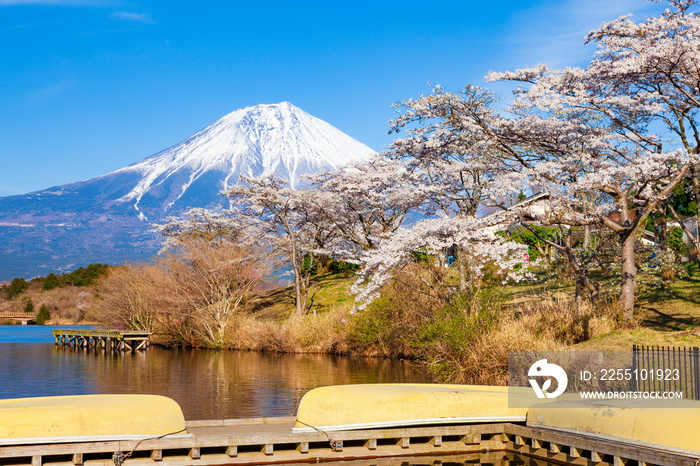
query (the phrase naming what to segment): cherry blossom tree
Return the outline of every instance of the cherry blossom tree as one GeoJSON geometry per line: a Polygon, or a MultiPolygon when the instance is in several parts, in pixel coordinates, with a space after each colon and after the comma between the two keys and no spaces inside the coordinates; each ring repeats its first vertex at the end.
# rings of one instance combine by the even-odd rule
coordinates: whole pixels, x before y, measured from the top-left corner
{"type": "Polygon", "coordinates": [[[491,93],[478,87],[468,86],[461,95],[448,92],[436,85],[432,94],[416,100],[410,99],[395,105],[402,114],[391,122],[392,132],[406,131],[408,135],[393,142],[389,156],[406,161],[408,167],[413,171],[414,177],[421,185],[429,187],[426,214],[439,213],[453,217],[458,215],[475,216],[479,208],[495,197],[494,186],[500,196],[510,191],[518,194],[520,187],[501,182],[498,177],[503,174],[500,161],[494,157],[488,141],[475,134],[473,124],[462,116],[485,111],[496,114],[487,109],[498,99],[491,93]]]}
{"type": "MultiPolygon", "coordinates": [[[[436,86],[433,93],[415,100],[409,99],[395,106],[403,113],[391,122],[394,133],[405,129],[407,136],[394,141],[388,156],[405,162],[412,172],[413,187],[426,192],[427,196],[422,211],[429,216],[440,215],[442,219],[453,218],[457,223],[470,222],[486,207],[494,207],[512,203],[525,185],[504,169],[502,159],[496,156],[488,140],[479,134],[480,129],[464,116],[486,111],[484,118],[495,117],[496,113],[489,109],[496,97],[484,89],[468,86],[461,95],[444,91],[440,86],[436,86]]],[[[480,268],[481,255],[473,252],[476,240],[445,245],[453,254],[459,277],[459,290],[465,293],[469,288],[470,271],[475,267],[480,268]]],[[[496,238],[491,238],[487,243],[501,242],[496,238]]]]}
{"type": "Polygon", "coordinates": [[[356,262],[363,251],[374,249],[379,241],[398,229],[409,212],[424,201],[426,194],[409,181],[411,173],[403,163],[383,157],[375,157],[368,161],[355,163],[339,171],[327,171],[308,177],[306,188],[293,189],[281,180],[273,177],[260,179],[244,178],[244,184],[230,187],[225,193],[231,204],[231,208],[217,212],[205,209],[193,209],[181,218],[170,219],[169,223],[159,226],[159,231],[168,238],[166,245],[178,245],[187,237],[224,238],[244,244],[261,245],[286,257],[294,275],[296,315],[304,314],[311,279],[313,272],[321,257],[326,256],[356,262]]]}
{"type": "Polygon", "coordinates": [[[495,96],[487,90],[469,86],[459,95],[436,87],[433,94],[404,102],[405,113],[393,122],[395,130],[416,122],[423,125],[392,146],[397,157],[409,158],[434,188],[434,206],[461,223],[478,212],[480,206],[510,207],[513,193],[546,189],[549,198],[537,206],[515,208],[514,212],[547,225],[563,225],[571,227],[602,226],[618,236],[621,273],[619,302],[627,323],[633,320],[636,267],[634,253],[638,235],[645,227],[648,217],[697,166],[700,141],[697,120],[700,97],[700,18],[691,10],[697,7],[696,0],[669,0],[670,8],[659,16],[636,23],[626,16],[605,24],[590,33],[586,40],[599,46],[596,55],[587,68],[550,69],[544,65],[505,73],[491,73],[488,79],[521,82],[508,109],[500,112],[494,109],[495,96]]]}
{"type": "Polygon", "coordinates": [[[226,210],[221,209],[217,210],[200,208],[192,208],[179,217],[171,217],[167,219],[167,223],[156,225],[154,230],[166,238],[161,253],[180,246],[185,238],[203,238],[211,240],[221,238],[247,245],[257,244],[264,241],[264,232],[246,219],[231,216],[226,210]]]}
{"type": "Polygon", "coordinates": [[[590,65],[584,69],[551,70],[542,66],[506,73],[492,73],[491,79],[511,80],[530,84],[518,90],[511,109],[518,117],[501,124],[500,141],[508,141],[504,146],[536,180],[557,188],[559,198],[570,200],[574,209],[560,210],[558,222],[572,225],[599,224],[613,231],[619,237],[621,265],[620,305],[627,323],[633,320],[636,268],[634,253],[637,236],[644,227],[649,216],[696,167],[700,136],[697,119],[700,101],[700,17],[690,9],[698,7],[695,0],[671,0],[669,9],[659,16],[636,23],[626,16],[605,24],[590,33],[586,40],[597,44],[598,50],[590,65]],[[579,201],[585,193],[593,193],[597,204],[585,206],[579,201]],[[508,138],[503,130],[513,132],[508,138]]]}
{"type": "Polygon", "coordinates": [[[378,297],[380,288],[391,279],[397,270],[414,261],[416,251],[422,251],[428,254],[441,255],[446,248],[451,248],[457,245],[464,251],[469,251],[471,260],[467,262],[472,285],[477,283],[487,265],[492,264],[507,272],[511,278],[518,280],[524,276],[523,261],[527,246],[507,241],[495,234],[495,227],[505,220],[503,215],[496,215],[485,218],[463,216],[427,219],[417,223],[410,228],[399,228],[390,239],[383,241],[376,250],[368,251],[363,257],[361,275],[353,287],[359,303],[358,309],[362,309],[370,302],[378,297]]]}
{"type": "Polygon", "coordinates": [[[331,225],[315,209],[315,202],[311,201],[311,191],[291,188],[288,183],[274,176],[264,178],[242,178],[243,184],[235,185],[224,191],[229,200],[230,208],[216,211],[207,209],[192,209],[180,218],[172,218],[164,225],[157,226],[157,230],[166,237],[165,248],[178,247],[188,238],[224,239],[237,244],[241,247],[253,247],[267,252],[269,262],[285,262],[291,267],[295,297],[295,315],[300,316],[305,312],[310,281],[320,257],[329,254],[328,247],[336,235],[331,225]]]}
{"type": "Polygon", "coordinates": [[[306,304],[311,277],[320,257],[328,253],[328,246],[337,235],[330,224],[313,208],[313,202],[309,200],[311,193],[307,190],[290,188],[287,183],[273,176],[266,178],[243,178],[244,184],[232,186],[224,192],[233,206],[225,214],[245,229],[255,232],[260,241],[283,253],[292,269],[294,283],[296,316],[303,315],[306,310],[306,304]]]}
{"type": "Polygon", "coordinates": [[[334,232],[335,236],[328,246],[330,254],[336,258],[356,262],[363,251],[375,249],[380,241],[388,237],[404,224],[407,215],[412,211],[416,211],[425,201],[429,191],[423,186],[418,185],[412,172],[404,163],[376,154],[369,160],[351,164],[338,171],[327,171],[308,177],[310,184],[306,198],[308,202],[307,209],[313,212],[318,220],[325,221],[334,232]]]}

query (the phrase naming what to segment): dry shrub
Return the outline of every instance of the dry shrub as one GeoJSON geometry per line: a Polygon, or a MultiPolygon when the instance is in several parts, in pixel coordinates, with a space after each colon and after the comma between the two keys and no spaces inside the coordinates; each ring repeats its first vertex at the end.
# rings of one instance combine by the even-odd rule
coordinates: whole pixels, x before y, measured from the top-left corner
{"type": "Polygon", "coordinates": [[[425,360],[426,366],[437,381],[455,383],[498,385],[506,385],[508,381],[508,353],[512,351],[565,351],[571,345],[617,329],[616,317],[619,312],[612,302],[595,308],[589,303],[572,301],[542,301],[523,305],[514,312],[502,311],[497,323],[466,346],[462,348],[451,348],[439,343],[431,348],[431,352],[425,360]]]}
{"type": "Polygon", "coordinates": [[[619,310],[614,302],[602,302],[595,306],[587,301],[578,302],[574,300],[545,300],[526,304],[520,307],[510,321],[520,321],[520,324],[532,329],[536,329],[536,335],[541,338],[557,341],[566,345],[572,345],[615,330],[619,324],[619,310]]]}
{"type": "Polygon", "coordinates": [[[209,240],[205,238],[187,238],[180,241],[180,248],[174,253],[165,256],[159,264],[168,274],[171,280],[172,291],[177,297],[181,307],[188,310],[188,322],[195,333],[197,339],[210,347],[228,347],[227,335],[229,326],[236,316],[248,311],[248,304],[262,282],[270,273],[273,265],[268,252],[262,249],[221,239],[209,240]]]}
{"type": "Polygon", "coordinates": [[[280,324],[271,320],[261,319],[255,316],[249,315],[243,315],[237,317],[229,330],[228,339],[231,348],[233,349],[262,351],[266,347],[270,345],[269,340],[272,335],[276,335],[280,324]]]}
{"type": "Polygon", "coordinates": [[[540,338],[528,327],[511,323],[483,334],[478,337],[468,346],[459,351],[442,351],[440,346],[436,347],[432,356],[424,362],[426,366],[435,380],[444,383],[454,383],[484,385],[507,385],[508,380],[508,352],[513,351],[553,351],[564,350],[566,346],[557,341],[540,338]]]}
{"type": "Polygon", "coordinates": [[[300,318],[290,320],[285,323],[286,330],[295,343],[296,348],[295,352],[330,353],[335,353],[342,352],[342,343],[344,339],[344,321],[348,315],[347,309],[340,307],[332,311],[316,315],[306,315],[300,318]]]}
{"type": "Polygon", "coordinates": [[[229,334],[229,340],[233,348],[240,349],[277,352],[312,353],[336,353],[343,352],[344,328],[344,320],[347,315],[347,310],[340,307],[334,310],[316,315],[307,315],[282,322],[261,319],[250,315],[237,319],[233,329],[229,334]]]}

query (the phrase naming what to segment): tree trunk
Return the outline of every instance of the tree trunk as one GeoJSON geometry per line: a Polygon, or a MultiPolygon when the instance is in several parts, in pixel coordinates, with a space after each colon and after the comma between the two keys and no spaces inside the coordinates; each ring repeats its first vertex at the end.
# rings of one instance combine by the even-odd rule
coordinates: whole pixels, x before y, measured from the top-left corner
{"type": "Polygon", "coordinates": [[[695,201],[696,201],[695,230],[695,235],[685,229],[683,223],[679,221],[690,241],[693,246],[693,249],[690,254],[692,260],[693,260],[700,265],[700,174],[697,166],[691,166],[689,170],[690,174],[691,183],[695,201]]]}
{"type": "Polygon", "coordinates": [[[632,231],[626,231],[621,234],[621,240],[622,244],[621,253],[621,285],[619,299],[619,305],[622,311],[623,322],[630,326],[634,324],[634,309],[635,299],[636,277],[637,272],[634,253],[635,253],[636,237],[632,231]]]}
{"type": "Polygon", "coordinates": [[[539,240],[543,242],[554,251],[560,251],[564,253],[571,268],[576,278],[576,298],[578,301],[585,290],[588,294],[592,302],[599,301],[600,295],[598,284],[591,281],[588,275],[588,270],[579,263],[574,253],[574,249],[572,243],[571,229],[561,239],[561,244],[558,244],[548,239],[542,237],[533,229],[526,225],[523,225],[536,236],[539,240]]]}
{"type": "Polygon", "coordinates": [[[305,311],[305,304],[306,298],[304,290],[303,282],[303,278],[301,275],[301,271],[296,271],[294,280],[295,296],[295,302],[296,310],[295,312],[297,316],[303,315],[305,311]]]}
{"type": "Polygon", "coordinates": [[[303,267],[303,258],[300,259],[297,254],[297,248],[293,238],[291,238],[290,252],[289,256],[293,271],[294,277],[295,303],[296,308],[295,313],[296,316],[300,316],[304,314],[306,305],[306,297],[302,267],[303,267]]]}
{"type": "Polygon", "coordinates": [[[454,245],[454,259],[457,266],[458,274],[458,285],[460,294],[464,294],[469,290],[469,286],[468,273],[466,261],[466,255],[461,247],[454,245]]]}
{"type": "Polygon", "coordinates": [[[583,226],[584,233],[583,244],[583,249],[587,252],[590,248],[591,250],[592,240],[592,236],[591,225],[587,225],[583,226]]]}
{"type": "Polygon", "coordinates": [[[563,250],[567,257],[570,266],[576,278],[576,298],[578,301],[585,290],[589,296],[591,301],[595,302],[599,300],[600,296],[599,288],[597,283],[592,282],[588,276],[588,271],[578,263],[574,254],[571,244],[570,236],[567,235],[563,250]]]}

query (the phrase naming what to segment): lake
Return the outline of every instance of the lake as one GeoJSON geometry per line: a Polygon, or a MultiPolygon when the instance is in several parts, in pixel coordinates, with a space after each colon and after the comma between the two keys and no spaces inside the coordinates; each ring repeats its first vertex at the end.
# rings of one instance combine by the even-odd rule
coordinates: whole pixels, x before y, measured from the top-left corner
{"type": "MultiPolygon", "coordinates": [[[[0,326],[0,399],[25,397],[94,394],[157,394],[172,398],[178,402],[188,420],[291,416],[295,415],[299,401],[306,392],[316,387],[336,384],[430,382],[424,373],[409,362],[370,358],[352,358],[313,354],[289,355],[252,352],[185,349],[168,349],[152,346],[146,351],[135,353],[111,354],[100,351],[55,347],[51,330],[64,327],[40,326],[0,326]]],[[[411,466],[440,464],[445,465],[461,465],[482,464],[482,459],[461,455],[438,458],[393,458],[353,461],[354,466],[398,465],[411,466]]],[[[493,465],[542,465],[550,463],[512,454],[499,454],[493,465]]]]}
{"type": "Polygon", "coordinates": [[[0,399],[41,396],[138,393],[163,395],[177,400],[188,420],[286,416],[294,415],[300,399],[307,391],[320,386],[342,384],[396,382],[428,382],[428,377],[410,362],[370,358],[356,358],[311,354],[276,354],[253,352],[186,349],[168,349],[152,346],[146,351],[116,355],[95,350],[78,350],[54,346],[52,332],[53,326],[0,326],[0,399]]]}

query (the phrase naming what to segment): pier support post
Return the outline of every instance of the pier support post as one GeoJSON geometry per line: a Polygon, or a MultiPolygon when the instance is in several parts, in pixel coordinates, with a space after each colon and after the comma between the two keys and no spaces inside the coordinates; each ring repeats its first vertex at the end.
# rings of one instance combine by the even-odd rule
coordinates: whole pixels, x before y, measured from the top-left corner
{"type": "Polygon", "coordinates": [[[53,331],[55,341],[55,345],[68,346],[73,348],[86,350],[91,349],[103,348],[107,351],[111,352],[140,351],[149,347],[149,339],[152,332],[135,330],[105,330],[83,329],[58,329],[53,331]]]}

